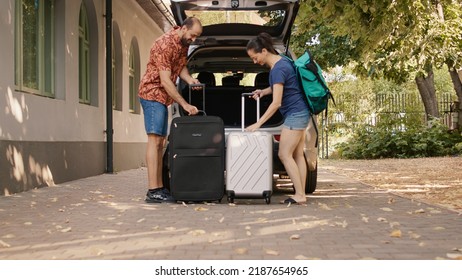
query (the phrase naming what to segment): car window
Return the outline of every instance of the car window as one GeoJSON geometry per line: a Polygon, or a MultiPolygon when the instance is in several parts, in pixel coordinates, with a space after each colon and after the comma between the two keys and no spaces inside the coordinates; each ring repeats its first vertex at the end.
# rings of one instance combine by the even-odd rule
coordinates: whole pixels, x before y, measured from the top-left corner
{"type": "Polygon", "coordinates": [[[261,26],[279,26],[282,22],[284,18],[285,14],[285,10],[261,11],[257,10],[235,11],[217,11],[211,10],[207,11],[191,10],[186,10],[185,12],[187,16],[199,18],[203,26],[208,26],[228,23],[232,23],[249,24],[261,26]]]}
{"type": "MultiPolygon", "coordinates": [[[[243,73],[241,78],[239,78],[239,84],[237,85],[241,86],[254,87],[255,83],[256,73],[243,73]]],[[[223,86],[223,78],[228,77],[232,77],[233,75],[234,74],[226,73],[213,73],[215,77],[215,85],[218,86],[223,86]]],[[[198,78],[199,73],[196,73],[191,75],[195,78],[198,78]]]]}

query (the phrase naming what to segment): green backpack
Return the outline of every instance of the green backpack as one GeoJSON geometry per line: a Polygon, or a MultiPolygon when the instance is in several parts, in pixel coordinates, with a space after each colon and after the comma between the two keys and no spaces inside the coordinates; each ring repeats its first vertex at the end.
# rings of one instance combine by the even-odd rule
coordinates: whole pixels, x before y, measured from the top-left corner
{"type": "Polygon", "coordinates": [[[309,109],[312,114],[317,115],[325,110],[327,114],[328,102],[331,97],[335,106],[335,101],[328,87],[327,86],[320,67],[313,59],[309,51],[307,49],[304,54],[294,61],[290,58],[284,55],[286,57],[294,63],[295,68],[301,87],[305,94],[308,104],[309,109]]]}

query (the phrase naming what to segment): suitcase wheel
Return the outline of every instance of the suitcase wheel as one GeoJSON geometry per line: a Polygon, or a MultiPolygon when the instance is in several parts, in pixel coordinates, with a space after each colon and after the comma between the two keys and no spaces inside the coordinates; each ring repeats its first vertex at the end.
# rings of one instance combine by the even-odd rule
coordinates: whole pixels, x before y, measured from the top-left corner
{"type": "Polygon", "coordinates": [[[265,200],[266,204],[270,204],[271,202],[271,192],[265,191],[263,194],[263,196],[265,200]]]}
{"type": "Polygon", "coordinates": [[[231,190],[226,192],[227,196],[227,199],[228,203],[234,203],[234,199],[235,195],[234,191],[231,190]]]}

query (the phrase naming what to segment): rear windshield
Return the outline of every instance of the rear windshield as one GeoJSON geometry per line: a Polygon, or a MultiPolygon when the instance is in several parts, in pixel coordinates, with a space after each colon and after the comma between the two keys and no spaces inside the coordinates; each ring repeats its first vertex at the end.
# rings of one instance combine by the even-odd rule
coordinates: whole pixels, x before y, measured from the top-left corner
{"type": "Polygon", "coordinates": [[[250,24],[260,26],[279,26],[282,22],[284,18],[285,14],[284,10],[263,11],[256,10],[234,11],[215,11],[211,10],[207,11],[193,10],[186,10],[185,13],[188,17],[195,17],[199,18],[203,26],[207,26],[230,23],[245,24],[250,24]]]}
{"type": "MultiPolygon", "coordinates": [[[[255,85],[255,81],[256,73],[244,73],[240,75],[235,75],[228,73],[214,73],[215,79],[215,83],[213,83],[217,86],[223,86],[223,78],[231,76],[238,76],[239,84],[237,85],[243,86],[252,87],[255,85]]],[[[195,78],[197,78],[199,73],[196,73],[191,75],[195,78]]]]}

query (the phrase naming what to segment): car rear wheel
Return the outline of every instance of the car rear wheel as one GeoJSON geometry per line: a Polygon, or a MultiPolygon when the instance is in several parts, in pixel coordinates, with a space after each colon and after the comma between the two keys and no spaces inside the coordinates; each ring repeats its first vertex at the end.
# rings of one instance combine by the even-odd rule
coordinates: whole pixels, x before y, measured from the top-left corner
{"type": "Polygon", "coordinates": [[[316,166],[314,170],[310,170],[308,164],[307,165],[307,174],[305,188],[305,192],[306,194],[310,194],[314,192],[316,190],[317,184],[317,160],[316,162],[316,166]]]}

